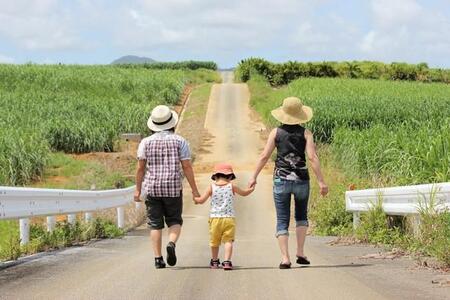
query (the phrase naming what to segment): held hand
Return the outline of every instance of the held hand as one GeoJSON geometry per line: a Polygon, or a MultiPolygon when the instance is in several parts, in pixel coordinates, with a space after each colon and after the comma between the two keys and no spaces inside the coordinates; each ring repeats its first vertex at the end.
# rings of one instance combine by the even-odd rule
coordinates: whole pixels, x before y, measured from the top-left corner
{"type": "Polygon", "coordinates": [[[251,178],[248,183],[248,186],[249,188],[254,190],[255,187],[257,183],[256,178],[251,178]]]}
{"type": "Polygon", "coordinates": [[[194,198],[196,197],[200,197],[201,196],[199,192],[197,191],[192,191],[192,194],[194,198]]]}
{"type": "Polygon", "coordinates": [[[141,192],[137,190],[136,190],[134,194],[134,201],[137,202],[142,202],[140,198],[141,194],[141,192]]]}
{"type": "Polygon", "coordinates": [[[326,182],[319,182],[320,193],[322,196],[326,196],[327,195],[329,190],[328,187],[325,183],[326,182]]]}

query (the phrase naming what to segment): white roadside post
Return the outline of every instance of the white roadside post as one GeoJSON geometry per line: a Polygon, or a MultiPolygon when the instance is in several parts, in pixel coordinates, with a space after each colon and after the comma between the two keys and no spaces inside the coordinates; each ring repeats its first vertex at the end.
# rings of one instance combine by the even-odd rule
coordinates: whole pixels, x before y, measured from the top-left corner
{"type": "Polygon", "coordinates": [[[29,229],[30,231],[29,224],[29,219],[27,218],[22,218],[19,220],[20,228],[20,245],[24,245],[28,243],[29,241],[29,229]]]}
{"type": "Polygon", "coordinates": [[[353,229],[357,229],[359,227],[360,223],[360,212],[353,212],[353,229]]]}
{"type": "Polygon", "coordinates": [[[52,232],[55,229],[56,225],[56,216],[47,216],[47,230],[48,232],[52,232]]]}
{"type": "Polygon", "coordinates": [[[419,237],[420,235],[420,229],[421,219],[419,214],[413,214],[411,220],[412,218],[412,226],[413,234],[414,236],[419,237]]]}
{"type": "Polygon", "coordinates": [[[91,222],[93,218],[93,216],[92,212],[86,212],[85,215],[85,221],[87,222],[91,222]]]}
{"type": "Polygon", "coordinates": [[[142,207],[142,202],[135,202],[135,209],[138,210],[142,207]]]}
{"type": "Polygon", "coordinates": [[[75,225],[76,219],[76,214],[69,214],[68,213],[67,218],[68,223],[73,225],[74,223],[75,225]]]}
{"type": "Polygon", "coordinates": [[[122,229],[125,227],[124,208],[125,207],[121,206],[116,208],[117,212],[117,226],[122,229]]]}
{"type": "MultiPolygon", "coordinates": [[[[85,212],[84,216],[85,222],[91,222],[93,218],[93,216],[92,212],[85,212]]],[[[96,185],[94,184],[92,184],[90,188],[92,192],[96,190],[96,185]]]]}

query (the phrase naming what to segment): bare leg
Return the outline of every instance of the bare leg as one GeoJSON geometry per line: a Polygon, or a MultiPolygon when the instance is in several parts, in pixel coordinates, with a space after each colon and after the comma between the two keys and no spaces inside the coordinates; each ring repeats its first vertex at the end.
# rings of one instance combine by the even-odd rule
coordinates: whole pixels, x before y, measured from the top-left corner
{"type": "Polygon", "coordinates": [[[176,243],[180,235],[181,230],[181,226],[178,224],[176,225],[172,225],[171,228],[170,226],[168,231],[169,237],[169,241],[176,243]]]}
{"type": "Polygon", "coordinates": [[[278,241],[280,249],[282,256],[282,262],[283,264],[287,264],[290,263],[290,260],[288,248],[288,242],[289,236],[287,235],[282,235],[278,236],[278,241]]]}
{"type": "Polygon", "coordinates": [[[224,260],[227,261],[227,260],[231,260],[233,249],[233,242],[226,242],[224,245],[225,252],[224,256],[224,260]]]}
{"type": "Polygon", "coordinates": [[[217,260],[218,258],[219,251],[219,247],[211,247],[211,251],[212,257],[213,260],[217,260]]]}
{"type": "Polygon", "coordinates": [[[304,247],[306,236],[307,231],[308,227],[306,226],[299,226],[297,227],[296,228],[297,246],[297,256],[305,256],[304,253],[304,247]]]}
{"type": "Polygon", "coordinates": [[[154,255],[156,257],[160,257],[162,256],[161,251],[161,246],[162,240],[161,242],[162,236],[162,230],[157,230],[153,229],[150,234],[151,238],[154,255]]]}

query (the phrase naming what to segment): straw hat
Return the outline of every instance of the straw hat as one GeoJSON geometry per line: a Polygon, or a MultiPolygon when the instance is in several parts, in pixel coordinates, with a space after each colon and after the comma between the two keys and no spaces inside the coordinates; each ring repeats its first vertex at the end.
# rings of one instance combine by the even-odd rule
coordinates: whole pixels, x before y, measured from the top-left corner
{"type": "Polygon", "coordinates": [[[313,113],[312,108],[307,106],[303,105],[300,99],[296,97],[288,97],[283,100],[283,105],[276,109],[271,112],[272,116],[279,121],[284,124],[291,125],[295,125],[305,123],[311,120],[313,113]]]}
{"type": "Polygon", "coordinates": [[[231,165],[226,163],[220,163],[214,166],[214,173],[211,178],[211,179],[215,180],[215,178],[217,174],[232,175],[232,178],[230,179],[235,179],[236,177],[234,173],[233,169],[231,165]]]}
{"type": "Polygon", "coordinates": [[[163,105],[159,105],[152,110],[151,115],[148,120],[147,124],[150,130],[154,132],[158,132],[170,129],[175,127],[178,122],[179,117],[177,113],[169,108],[168,106],[163,105]]]}

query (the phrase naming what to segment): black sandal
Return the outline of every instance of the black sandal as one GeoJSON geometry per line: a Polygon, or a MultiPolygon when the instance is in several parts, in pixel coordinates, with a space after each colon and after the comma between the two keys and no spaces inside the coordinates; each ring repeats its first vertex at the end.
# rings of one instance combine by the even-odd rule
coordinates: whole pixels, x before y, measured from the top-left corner
{"type": "Polygon", "coordinates": [[[310,265],[310,261],[306,258],[308,257],[301,256],[297,256],[297,260],[296,263],[302,265],[310,265]]]}
{"type": "Polygon", "coordinates": [[[291,263],[280,263],[279,268],[280,269],[290,269],[291,267],[291,263]]]}

